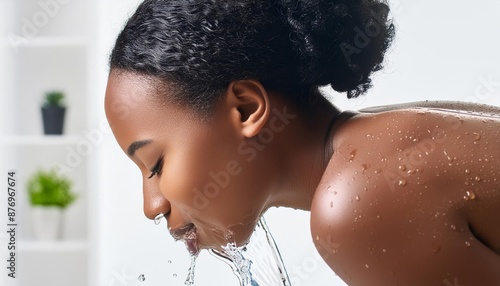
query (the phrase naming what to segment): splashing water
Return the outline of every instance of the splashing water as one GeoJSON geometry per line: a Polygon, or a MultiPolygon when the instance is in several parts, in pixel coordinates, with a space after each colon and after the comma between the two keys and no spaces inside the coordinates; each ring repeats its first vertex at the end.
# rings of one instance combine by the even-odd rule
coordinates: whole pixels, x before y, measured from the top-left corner
{"type": "Polygon", "coordinates": [[[145,277],[145,275],[144,274],[140,274],[138,278],[138,281],[143,282],[146,280],[145,277]]]}
{"type": "Polygon", "coordinates": [[[188,271],[188,275],[185,282],[185,285],[194,285],[195,271],[196,260],[198,255],[196,254],[191,254],[191,263],[190,267],[188,271]]]}
{"type": "Polygon", "coordinates": [[[241,286],[255,286],[276,285],[291,286],[290,282],[279,251],[263,217],[261,217],[247,245],[239,247],[233,242],[228,243],[223,249],[224,253],[214,250],[210,250],[211,254],[228,264],[232,269],[234,273],[238,278],[241,286]]]}
{"type": "Polygon", "coordinates": [[[164,214],[158,214],[154,219],[154,221],[155,225],[159,225],[161,222],[162,218],[164,218],[164,214]]]}

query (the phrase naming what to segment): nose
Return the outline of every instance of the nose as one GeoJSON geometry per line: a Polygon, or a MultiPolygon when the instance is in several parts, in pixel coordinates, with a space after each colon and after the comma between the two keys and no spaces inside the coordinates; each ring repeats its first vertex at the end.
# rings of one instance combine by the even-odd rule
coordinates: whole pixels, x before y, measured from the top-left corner
{"type": "Polygon", "coordinates": [[[158,214],[169,215],[171,207],[170,203],[164,196],[161,192],[157,185],[147,179],[143,180],[143,191],[144,213],[146,217],[153,221],[158,214]]]}

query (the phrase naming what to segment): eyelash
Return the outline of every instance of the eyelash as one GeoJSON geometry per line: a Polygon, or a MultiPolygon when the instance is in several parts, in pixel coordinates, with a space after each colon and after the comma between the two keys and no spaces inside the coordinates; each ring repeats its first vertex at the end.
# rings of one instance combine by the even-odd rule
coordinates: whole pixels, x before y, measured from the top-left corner
{"type": "Polygon", "coordinates": [[[160,157],[156,163],[150,171],[152,172],[148,178],[149,179],[150,179],[154,176],[158,174],[161,174],[161,170],[163,163],[163,157],[164,156],[160,157]]]}

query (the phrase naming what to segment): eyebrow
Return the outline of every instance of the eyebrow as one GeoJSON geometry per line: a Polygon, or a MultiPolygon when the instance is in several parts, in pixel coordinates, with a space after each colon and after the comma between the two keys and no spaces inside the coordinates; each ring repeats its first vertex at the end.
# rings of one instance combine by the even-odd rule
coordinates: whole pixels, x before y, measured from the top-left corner
{"type": "Polygon", "coordinates": [[[127,150],[127,154],[131,157],[133,157],[136,151],[137,150],[152,142],[152,140],[142,140],[140,141],[136,141],[131,144],[128,148],[127,150]]]}

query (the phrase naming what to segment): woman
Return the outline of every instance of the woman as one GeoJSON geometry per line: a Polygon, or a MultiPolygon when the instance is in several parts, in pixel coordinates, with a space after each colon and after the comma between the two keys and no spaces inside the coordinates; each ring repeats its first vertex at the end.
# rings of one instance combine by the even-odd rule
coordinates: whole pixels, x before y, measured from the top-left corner
{"type": "Polygon", "coordinates": [[[119,145],[139,167],[143,176],[144,212],[149,219],[164,215],[175,238],[184,240],[190,252],[196,254],[203,248],[219,248],[233,241],[241,245],[247,241],[259,217],[270,207],[282,206],[311,211],[311,234],[318,251],[329,266],[349,285],[500,285],[500,193],[500,110],[494,107],[446,102],[421,102],[395,106],[378,107],[360,111],[341,111],[322,96],[317,87],[328,85],[351,98],[365,93],[371,85],[370,74],[380,69],[384,54],[394,36],[394,28],[388,17],[389,7],[382,1],[302,1],[296,0],[250,1],[198,1],[148,0],[140,5],[119,36],[111,56],[111,67],[105,101],[106,113],[119,145]]]}

